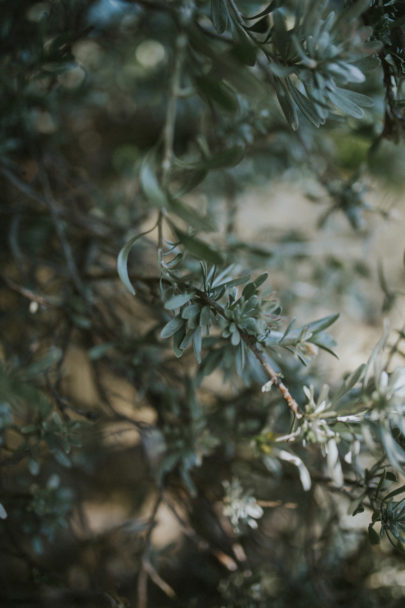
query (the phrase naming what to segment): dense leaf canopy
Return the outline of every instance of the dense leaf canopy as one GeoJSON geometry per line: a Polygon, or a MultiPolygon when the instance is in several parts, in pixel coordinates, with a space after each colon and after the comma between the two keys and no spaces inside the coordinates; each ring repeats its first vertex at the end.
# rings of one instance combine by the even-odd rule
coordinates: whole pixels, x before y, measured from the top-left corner
{"type": "Polygon", "coordinates": [[[401,306],[403,276],[387,278],[383,260],[376,273],[371,259],[352,248],[372,241],[371,233],[390,220],[390,213],[376,197],[403,184],[405,45],[405,3],[401,0],[275,0],[264,2],[236,0],[16,0],[1,2],[0,32],[1,123],[0,127],[1,231],[0,305],[0,545],[3,558],[0,597],[5,606],[98,606],[239,608],[404,605],[402,568],[405,540],[405,329],[384,325],[383,335],[361,364],[336,360],[335,321],[349,346],[355,340],[349,312],[354,306],[358,324],[382,325],[382,318],[401,306]],[[307,231],[307,201],[311,200],[318,217],[307,231]],[[281,182],[289,186],[282,205],[274,203],[281,182]],[[303,195],[293,208],[288,200],[294,189],[303,195]],[[343,233],[347,244],[333,249],[332,240],[343,233]],[[258,213],[254,200],[262,195],[267,203],[258,213]]]}

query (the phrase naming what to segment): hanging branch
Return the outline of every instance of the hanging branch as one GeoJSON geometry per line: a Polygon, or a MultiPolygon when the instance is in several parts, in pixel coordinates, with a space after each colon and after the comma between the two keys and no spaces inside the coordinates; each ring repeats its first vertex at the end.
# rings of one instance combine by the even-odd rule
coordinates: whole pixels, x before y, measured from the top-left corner
{"type": "MultiPolygon", "coordinates": [[[[161,169],[161,182],[163,191],[167,190],[169,183],[173,159],[173,150],[175,130],[177,102],[181,94],[181,76],[187,42],[187,37],[182,31],[176,39],[175,48],[175,54],[173,72],[170,83],[169,94],[169,100],[167,106],[165,124],[163,132],[163,138],[164,148],[161,169]]],[[[158,224],[158,247],[161,251],[163,244],[162,223],[165,211],[161,210],[159,213],[158,224]]]]}

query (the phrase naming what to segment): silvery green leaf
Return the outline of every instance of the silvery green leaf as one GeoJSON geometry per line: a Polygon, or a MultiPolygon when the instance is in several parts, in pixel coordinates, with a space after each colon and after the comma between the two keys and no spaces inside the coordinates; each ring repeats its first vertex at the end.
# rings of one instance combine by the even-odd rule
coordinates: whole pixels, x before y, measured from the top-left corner
{"type": "Polygon", "coordinates": [[[256,14],[252,16],[245,16],[246,21],[247,20],[254,20],[268,15],[273,10],[272,6],[273,4],[273,0],[263,9],[263,10],[256,14]]]}
{"type": "Polygon", "coordinates": [[[317,333],[329,327],[336,322],[340,315],[339,313],[334,313],[336,314],[329,315],[318,320],[310,323],[305,326],[312,334],[317,333]]]}
{"type": "Polygon", "coordinates": [[[308,341],[313,344],[324,350],[332,355],[339,360],[338,354],[334,350],[335,345],[336,347],[336,342],[331,335],[326,332],[320,332],[313,335],[308,341]]]}
{"type": "Polygon", "coordinates": [[[307,35],[317,35],[317,30],[319,30],[322,24],[321,18],[325,4],[325,0],[313,0],[305,5],[305,9],[303,13],[303,20],[301,26],[302,32],[307,35]]]}
{"type": "Polygon", "coordinates": [[[350,82],[357,83],[361,83],[365,81],[365,77],[362,71],[357,67],[351,64],[339,62],[333,62],[328,64],[328,71],[340,78],[340,84],[346,84],[350,82]]]}
{"type": "Polygon", "coordinates": [[[201,309],[200,320],[200,325],[201,327],[205,327],[209,326],[210,323],[211,313],[209,306],[205,306],[201,309]]]}
{"type": "Polygon", "coordinates": [[[166,339],[170,337],[176,333],[180,328],[184,326],[184,322],[182,319],[178,318],[173,318],[175,319],[172,319],[165,325],[161,331],[160,336],[161,338],[166,339]]]}
{"type": "Polygon", "coordinates": [[[183,338],[179,344],[179,348],[182,352],[183,351],[191,344],[193,338],[194,330],[183,333],[184,337],[183,338]]]}
{"type": "Polygon", "coordinates": [[[172,297],[168,300],[165,302],[164,307],[168,310],[172,310],[181,307],[185,304],[191,300],[194,295],[194,292],[190,292],[188,293],[184,293],[176,295],[172,297]]]}
{"type": "Polygon", "coordinates": [[[190,304],[183,309],[181,315],[183,319],[192,319],[196,317],[200,311],[200,305],[196,303],[194,304],[190,304]]]}
{"type": "Polygon", "coordinates": [[[202,214],[191,206],[185,204],[177,198],[170,196],[169,199],[169,209],[194,229],[204,231],[211,231],[215,230],[215,226],[211,218],[202,214]]]}
{"type": "Polygon", "coordinates": [[[225,0],[211,0],[211,19],[213,23],[215,28],[219,32],[217,33],[222,33],[228,29],[230,24],[230,16],[228,6],[225,0]]]}
{"type": "Polygon", "coordinates": [[[131,250],[137,240],[151,232],[151,229],[143,232],[136,235],[127,241],[120,251],[118,255],[117,262],[117,268],[118,274],[121,280],[132,295],[136,295],[135,290],[130,280],[128,272],[128,258],[131,250]]]}
{"type": "Polygon", "coordinates": [[[345,91],[346,96],[354,103],[358,104],[359,106],[366,107],[373,107],[374,105],[374,100],[370,97],[361,93],[347,89],[345,91]]]}
{"type": "Polygon", "coordinates": [[[340,13],[334,24],[332,29],[335,30],[339,27],[342,22],[347,23],[356,19],[364,12],[369,8],[370,4],[370,0],[357,0],[351,4],[349,4],[347,8],[340,13]]]}
{"type": "Polygon", "coordinates": [[[288,122],[293,130],[296,131],[299,125],[298,117],[295,104],[287,90],[286,85],[284,87],[279,78],[275,78],[274,81],[276,94],[282,110],[288,122]]]}
{"type": "Polygon", "coordinates": [[[178,238],[185,248],[192,254],[199,259],[202,259],[213,264],[221,264],[223,261],[221,254],[209,245],[197,237],[188,234],[179,229],[172,224],[172,225],[178,238]]]}
{"type": "Polygon", "coordinates": [[[237,328],[236,330],[232,332],[231,337],[231,343],[234,347],[235,346],[239,345],[241,339],[240,338],[240,334],[237,328]]]}
{"type": "Polygon", "coordinates": [[[210,74],[201,74],[195,77],[194,81],[202,98],[204,98],[210,103],[215,102],[222,110],[233,114],[239,110],[239,104],[237,96],[234,90],[219,79],[218,75],[210,74]]]}
{"type": "Polygon", "coordinates": [[[293,99],[298,107],[302,113],[314,126],[318,127],[325,122],[325,118],[317,112],[318,108],[316,103],[310,101],[308,98],[292,85],[289,85],[289,90],[293,99]]]}
{"type": "Polygon", "coordinates": [[[337,88],[333,92],[329,90],[328,95],[331,102],[340,110],[345,114],[347,114],[356,118],[361,118],[364,116],[364,112],[357,103],[353,102],[347,94],[345,89],[337,88]]]}
{"type": "Polygon", "coordinates": [[[184,347],[183,349],[182,344],[186,335],[186,329],[184,325],[183,325],[174,333],[173,338],[173,350],[176,357],[179,358],[183,355],[184,347]]]}
{"type": "Polygon", "coordinates": [[[157,207],[162,208],[167,205],[167,198],[158,181],[154,168],[154,158],[151,153],[147,155],[142,163],[140,171],[140,181],[142,189],[149,202],[157,207]]]}
{"type": "Polygon", "coordinates": [[[203,360],[201,365],[200,372],[203,376],[209,375],[220,365],[223,355],[223,349],[211,350],[203,360]]]}

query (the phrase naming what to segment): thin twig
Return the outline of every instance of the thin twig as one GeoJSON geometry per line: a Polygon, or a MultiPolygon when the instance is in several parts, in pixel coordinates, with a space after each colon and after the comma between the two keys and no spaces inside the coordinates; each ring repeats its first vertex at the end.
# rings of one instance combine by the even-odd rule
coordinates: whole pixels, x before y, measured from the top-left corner
{"type": "Polygon", "coordinates": [[[145,570],[147,574],[148,574],[150,578],[163,592],[166,595],[171,598],[175,598],[176,594],[173,588],[167,583],[162,578],[158,573],[151,563],[147,561],[144,565],[145,570]]]}
{"type": "Polygon", "coordinates": [[[296,509],[298,506],[298,504],[293,502],[284,502],[281,500],[256,500],[257,504],[262,507],[265,508],[273,508],[282,507],[288,509],[296,509]]]}
{"type": "Polygon", "coordinates": [[[61,244],[66,263],[73,282],[78,292],[86,299],[86,291],[79,275],[71,247],[66,237],[64,227],[60,219],[58,210],[56,206],[47,174],[43,167],[42,168],[39,174],[44,192],[44,199],[47,206],[51,213],[52,218],[59,240],[61,244]]]}
{"type": "Polygon", "coordinates": [[[141,559],[141,567],[138,575],[137,594],[137,608],[147,608],[148,604],[148,599],[147,582],[150,575],[150,560],[149,560],[151,545],[151,536],[156,523],[156,515],[163,499],[163,490],[160,488],[155,502],[153,507],[145,537],[144,548],[141,559]]]}
{"type": "Polygon", "coordinates": [[[10,288],[14,291],[20,294],[31,301],[36,303],[46,308],[47,308],[50,303],[50,301],[44,297],[39,295],[28,289],[16,283],[4,275],[0,274],[1,277],[10,288]]]}

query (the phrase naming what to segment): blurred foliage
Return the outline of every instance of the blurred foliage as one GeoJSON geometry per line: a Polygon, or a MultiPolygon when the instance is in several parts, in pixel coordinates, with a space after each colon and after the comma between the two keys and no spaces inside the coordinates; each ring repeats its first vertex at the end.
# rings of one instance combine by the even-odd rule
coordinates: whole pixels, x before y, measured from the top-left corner
{"type": "Polygon", "coordinates": [[[404,330],[384,334],[367,362],[337,380],[322,369],[320,351],[336,356],[333,322],[350,306],[362,321],[376,323],[403,298],[402,285],[393,284],[381,262],[376,283],[371,265],[364,255],[352,254],[351,246],[368,238],[370,222],[386,222],[390,212],[371,202],[370,192],[380,184],[403,185],[404,76],[405,9],[403,0],[282,0],[247,2],[240,0],[52,0],[3,2],[0,29],[0,80],[1,84],[0,169],[2,189],[0,270],[0,487],[1,601],[4,606],[62,606],[259,608],[266,606],[401,606],[404,600],[402,567],[405,539],[405,403],[404,330]],[[266,238],[246,238],[239,195],[271,190],[281,177],[299,186],[320,211],[311,235],[300,229],[300,210],[277,229],[277,209],[269,201],[264,216],[254,218],[256,228],[266,230],[266,238]],[[334,247],[329,237],[342,229],[339,214],[349,223],[350,245],[334,247]],[[369,294],[378,290],[382,311],[369,294]]]}

